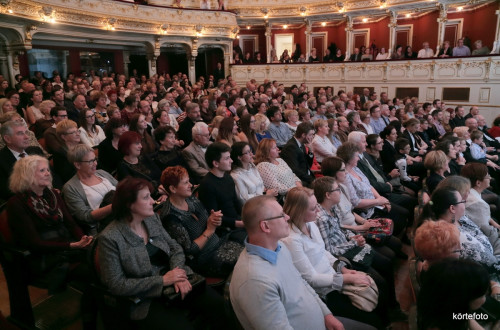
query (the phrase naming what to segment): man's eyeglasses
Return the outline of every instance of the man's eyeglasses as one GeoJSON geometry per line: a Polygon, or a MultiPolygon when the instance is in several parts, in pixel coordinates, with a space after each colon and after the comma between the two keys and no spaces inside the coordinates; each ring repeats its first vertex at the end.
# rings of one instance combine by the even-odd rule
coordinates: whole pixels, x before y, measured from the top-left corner
{"type": "Polygon", "coordinates": [[[281,215],[273,217],[263,219],[263,221],[272,220],[283,218],[287,217],[286,216],[286,214],[285,213],[281,213],[281,215]]]}
{"type": "Polygon", "coordinates": [[[334,192],[341,191],[341,188],[338,188],[334,189],[330,191],[327,192],[331,193],[334,192]]]}
{"type": "Polygon", "coordinates": [[[457,202],[452,204],[452,205],[456,205],[464,203],[466,203],[466,200],[464,200],[457,202]]]}

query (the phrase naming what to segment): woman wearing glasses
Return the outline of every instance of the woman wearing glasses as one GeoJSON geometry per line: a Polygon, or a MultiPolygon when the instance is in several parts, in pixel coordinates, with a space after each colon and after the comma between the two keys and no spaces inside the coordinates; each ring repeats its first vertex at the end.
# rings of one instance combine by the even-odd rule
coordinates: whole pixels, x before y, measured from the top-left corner
{"type": "Polygon", "coordinates": [[[110,192],[115,190],[117,183],[116,179],[104,170],[97,170],[97,162],[95,154],[92,148],[83,144],[79,144],[70,151],[68,155],[68,159],[74,166],[77,172],[64,186],[62,191],[64,199],[71,213],[86,231],[94,235],[105,227],[110,220],[111,210],[111,196],[110,192]]]}
{"type": "Polygon", "coordinates": [[[78,129],[80,134],[80,138],[81,142],[90,147],[93,148],[99,145],[106,137],[103,130],[100,126],[96,125],[96,117],[94,112],[90,109],[85,109],[79,113],[79,122],[80,128],[78,129]]]}
{"type": "Polygon", "coordinates": [[[491,244],[487,237],[481,232],[480,228],[465,215],[465,205],[470,189],[470,185],[467,179],[459,176],[451,176],[442,181],[433,193],[431,197],[431,201],[426,204],[421,215],[419,223],[428,220],[436,221],[441,220],[454,224],[460,230],[460,258],[473,260],[481,264],[487,269],[493,281],[500,281],[500,255],[495,255],[491,244]]]}
{"type": "Polygon", "coordinates": [[[58,150],[54,150],[53,155],[54,170],[56,174],[58,174],[63,183],[65,183],[76,173],[75,169],[72,164],[68,161],[67,154],[71,150],[80,143],[80,135],[78,130],[77,125],[73,120],[65,119],[56,124],[56,134],[59,139],[63,142],[58,150]]]}

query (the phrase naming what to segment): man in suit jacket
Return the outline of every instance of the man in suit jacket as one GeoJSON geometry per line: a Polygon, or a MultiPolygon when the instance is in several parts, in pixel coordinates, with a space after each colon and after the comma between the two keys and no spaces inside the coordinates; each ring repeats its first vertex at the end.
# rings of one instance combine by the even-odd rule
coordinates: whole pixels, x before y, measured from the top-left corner
{"type": "Polygon", "coordinates": [[[51,109],[50,113],[54,124],[50,127],[46,129],[43,136],[45,140],[46,149],[48,153],[53,154],[61,149],[64,143],[60,137],[56,134],[56,130],[55,128],[58,123],[63,120],[68,118],[66,109],[64,107],[56,106],[51,109]]]}
{"type": "Polygon", "coordinates": [[[196,123],[201,119],[201,115],[200,108],[198,104],[193,102],[187,105],[186,109],[186,113],[187,117],[180,123],[178,133],[178,139],[184,141],[185,145],[189,145],[193,140],[192,133],[192,129],[196,123]]]}
{"type": "Polygon", "coordinates": [[[224,71],[224,70],[221,63],[219,61],[217,64],[217,67],[213,75],[214,77],[215,84],[218,84],[219,80],[225,78],[224,71]]]}
{"type": "Polygon", "coordinates": [[[354,52],[350,57],[350,61],[361,61],[362,54],[360,52],[359,48],[356,48],[355,47],[354,52]]]}
{"type": "Polygon", "coordinates": [[[297,176],[301,179],[303,186],[309,186],[315,178],[310,168],[313,161],[313,154],[311,150],[307,151],[305,145],[310,144],[314,136],[314,128],[312,124],[308,122],[304,122],[298,125],[295,135],[286,143],[281,152],[281,157],[288,165],[297,176]]]}
{"type": "Polygon", "coordinates": [[[188,165],[191,176],[195,179],[196,183],[200,182],[201,179],[208,173],[209,169],[205,159],[205,155],[206,149],[210,143],[210,135],[207,124],[203,122],[197,122],[192,129],[193,140],[182,152],[183,157],[188,165]]]}
{"type": "Polygon", "coordinates": [[[35,154],[43,156],[43,151],[38,147],[29,147],[29,139],[28,130],[23,122],[15,121],[7,121],[0,129],[0,136],[4,139],[6,146],[0,150],[0,198],[4,200],[8,199],[13,195],[8,186],[8,181],[13,168],[17,160],[26,156],[35,154]]]}

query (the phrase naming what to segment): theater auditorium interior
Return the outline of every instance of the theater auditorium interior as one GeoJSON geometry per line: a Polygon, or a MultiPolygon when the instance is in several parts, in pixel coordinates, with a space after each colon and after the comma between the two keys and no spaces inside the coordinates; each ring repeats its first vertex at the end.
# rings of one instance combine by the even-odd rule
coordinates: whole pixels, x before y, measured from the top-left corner
{"type": "Polygon", "coordinates": [[[0,329],[500,329],[500,13],[500,0],[289,0],[285,2],[265,0],[0,0],[0,329]]]}

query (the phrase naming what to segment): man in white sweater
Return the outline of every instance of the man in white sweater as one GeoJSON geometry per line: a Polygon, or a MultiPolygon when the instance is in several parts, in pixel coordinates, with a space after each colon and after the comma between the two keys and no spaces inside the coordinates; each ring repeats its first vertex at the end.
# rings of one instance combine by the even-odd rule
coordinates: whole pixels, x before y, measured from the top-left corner
{"type": "Polygon", "coordinates": [[[341,318],[336,319],[315,292],[303,279],[293,264],[290,253],[285,246],[280,243],[280,239],[288,236],[290,228],[288,224],[289,216],[283,213],[282,207],[277,203],[275,199],[267,196],[257,196],[247,201],[242,211],[242,219],[248,234],[248,239],[245,243],[246,247],[240,256],[234,270],[230,286],[231,303],[241,325],[246,329],[333,329],[338,330],[346,328],[351,329],[369,328],[369,326],[352,320],[341,318]]]}

